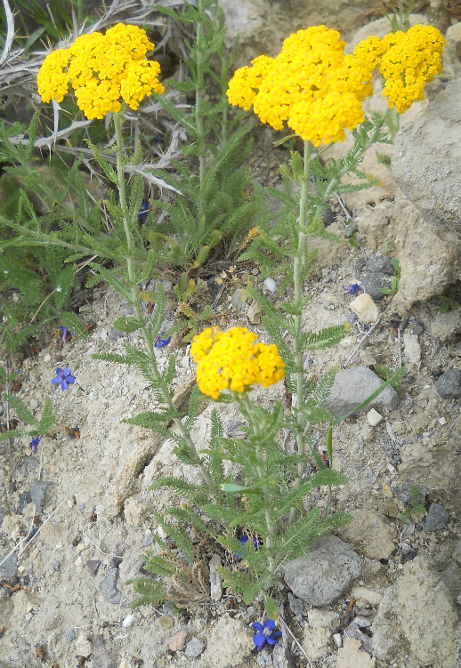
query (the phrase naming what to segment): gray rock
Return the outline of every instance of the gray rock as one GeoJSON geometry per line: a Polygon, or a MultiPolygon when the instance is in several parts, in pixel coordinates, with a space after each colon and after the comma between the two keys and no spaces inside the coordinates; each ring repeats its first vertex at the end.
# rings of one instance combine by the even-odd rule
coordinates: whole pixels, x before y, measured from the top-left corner
{"type": "Polygon", "coordinates": [[[25,508],[32,500],[30,492],[26,492],[21,494],[18,501],[18,505],[17,507],[18,513],[22,514],[25,508]]]}
{"type": "Polygon", "coordinates": [[[70,628],[66,630],[66,637],[69,642],[73,641],[75,638],[75,633],[74,629],[70,628]]]}
{"type": "Polygon", "coordinates": [[[231,308],[235,310],[241,310],[245,308],[245,303],[242,298],[242,293],[241,289],[236,289],[232,297],[231,304],[231,308]]]}
{"type": "Polygon", "coordinates": [[[356,223],[354,222],[350,222],[344,226],[344,231],[343,233],[345,238],[350,238],[357,231],[358,227],[356,223]]]}
{"type": "Polygon", "coordinates": [[[294,668],[293,660],[288,645],[282,642],[279,642],[272,647],[274,647],[272,651],[268,656],[265,664],[265,668],[294,668]]]}
{"type": "Polygon", "coordinates": [[[431,532],[440,530],[446,527],[447,523],[449,522],[450,516],[449,512],[441,505],[436,503],[432,503],[429,508],[428,512],[426,516],[424,526],[426,530],[431,532]]]}
{"type": "MultiPolygon", "coordinates": [[[[6,579],[15,578],[18,574],[18,569],[17,571],[18,563],[18,559],[16,554],[11,554],[0,566],[0,576],[6,579]]],[[[2,561],[4,557],[0,557],[0,562],[2,561]]]]}
{"type": "Polygon", "coordinates": [[[194,659],[198,657],[202,653],[205,648],[205,643],[197,638],[192,638],[186,645],[184,654],[188,658],[194,659]]]}
{"type": "Polygon", "coordinates": [[[143,537],[143,545],[146,547],[152,544],[154,539],[151,533],[147,534],[143,537]]]}
{"type": "Polygon", "coordinates": [[[461,333],[461,317],[458,308],[436,316],[431,324],[430,331],[431,336],[442,341],[446,341],[461,333]]]}
{"type": "MultiPolygon", "coordinates": [[[[407,482],[396,485],[393,490],[398,499],[407,505],[411,502],[412,498],[411,489],[414,485],[410,482],[407,482]]],[[[425,502],[426,493],[418,486],[419,497],[418,495],[417,503],[423,505],[425,502]]]]}
{"type": "MultiPolygon", "coordinates": [[[[382,380],[372,371],[364,366],[359,366],[344,370],[337,373],[335,380],[326,403],[327,408],[337,417],[347,414],[362,402],[373,392],[382,385],[382,380]]],[[[377,410],[392,410],[397,406],[398,396],[395,390],[389,385],[366,407],[362,411],[374,408],[377,410]]]]}
{"type": "Polygon", "coordinates": [[[359,272],[363,271],[366,265],[366,260],[362,258],[361,258],[356,261],[355,266],[356,271],[359,272]]]}
{"type": "Polygon", "coordinates": [[[405,543],[401,543],[400,546],[401,552],[403,557],[405,561],[412,561],[417,555],[417,551],[415,550],[405,543]]]}
{"type": "Polygon", "coordinates": [[[329,605],[340,595],[353,579],[361,573],[361,561],[358,555],[345,543],[335,536],[330,536],[311,547],[308,558],[297,558],[288,562],[285,567],[285,581],[291,589],[294,595],[310,605],[318,606],[329,605]]]}
{"type": "Polygon", "coordinates": [[[395,270],[393,266],[390,258],[386,255],[378,253],[369,258],[366,263],[366,267],[367,271],[376,273],[382,273],[387,274],[392,276],[395,275],[395,270]]]}
{"type": "Polygon", "coordinates": [[[98,572],[99,569],[101,564],[101,561],[97,560],[88,560],[86,563],[87,568],[90,574],[94,577],[95,577],[98,572]]]}
{"type": "Polygon", "coordinates": [[[299,621],[301,621],[304,608],[304,603],[300,599],[296,597],[289,591],[288,598],[289,606],[292,612],[299,621]]]}
{"type": "Polygon", "coordinates": [[[448,243],[461,248],[461,192],[459,188],[459,174],[461,170],[461,155],[458,149],[459,129],[461,118],[461,81],[457,79],[417,116],[412,123],[399,132],[394,140],[394,149],[392,161],[392,172],[397,183],[420,212],[435,234],[448,243]]]}
{"type": "Polygon", "coordinates": [[[351,324],[355,323],[358,319],[358,317],[356,313],[352,312],[350,312],[348,316],[348,322],[351,324]]]}
{"type": "Polygon", "coordinates": [[[44,508],[46,491],[48,483],[41,481],[35,481],[32,486],[30,492],[32,501],[36,507],[36,513],[41,514],[44,508]]]}
{"type": "Polygon", "coordinates": [[[439,395],[444,398],[456,399],[461,397],[461,370],[454,368],[442,374],[435,383],[436,388],[439,395]]]}
{"type": "Polygon", "coordinates": [[[109,341],[112,342],[116,342],[116,341],[124,336],[124,333],[119,331],[114,327],[113,326],[109,334],[109,341]]]}
{"type": "Polygon", "coordinates": [[[122,596],[121,593],[117,587],[118,574],[119,574],[118,568],[114,567],[109,569],[101,582],[99,586],[99,590],[106,601],[113,604],[120,604],[122,596]]]}
{"type": "Polygon", "coordinates": [[[385,294],[380,291],[380,288],[386,288],[390,289],[391,283],[387,274],[380,272],[374,273],[367,273],[362,280],[362,286],[367,294],[368,293],[373,300],[378,301],[384,298],[385,294]]]}
{"type": "Polygon", "coordinates": [[[353,638],[361,642],[361,649],[362,649],[372,655],[373,649],[372,642],[370,638],[362,632],[357,624],[353,622],[345,629],[344,634],[345,637],[353,638]]]}

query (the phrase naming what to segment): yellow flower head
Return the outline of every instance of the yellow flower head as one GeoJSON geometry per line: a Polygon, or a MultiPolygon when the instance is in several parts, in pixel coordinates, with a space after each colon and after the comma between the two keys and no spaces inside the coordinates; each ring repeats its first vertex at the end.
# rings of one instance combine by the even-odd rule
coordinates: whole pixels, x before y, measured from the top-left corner
{"type": "Polygon", "coordinates": [[[145,60],[146,53],[154,48],[154,44],[149,41],[145,31],[137,26],[118,24],[103,34],[96,32],[78,37],[69,49],[61,49],[51,53],[45,59],[37,77],[38,91],[44,101],[49,102],[52,98],[61,103],[70,86],[74,89],[78,105],[88,119],[103,118],[107,111],[118,112],[123,101],[133,109],[137,109],[141,100],[153,90],[158,93],[163,93],[164,87],[158,80],[160,65],[155,61],[145,60]]]}
{"type": "Polygon", "coordinates": [[[255,343],[257,336],[246,328],[234,327],[223,333],[216,328],[207,328],[201,334],[194,337],[191,348],[191,354],[197,364],[197,381],[200,390],[215,399],[219,397],[220,392],[226,389],[239,393],[243,392],[254,384],[259,383],[267,387],[279,381],[284,375],[285,364],[280,356],[276,344],[268,345],[261,343],[255,343]]]}
{"type": "Polygon", "coordinates": [[[316,146],[323,142],[344,141],[346,129],[354,129],[364,118],[361,103],[367,95],[372,95],[370,66],[353,55],[344,55],[344,42],[340,40],[340,33],[323,25],[298,31],[285,40],[281,51],[275,59],[261,56],[252,61],[252,67],[238,69],[229,83],[228,98],[231,103],[248,109],[252,106],[262,122],[270,124],[274,129],[282,129],[285,123],[305,140],[309,140],[316,146]]]}
{"type": "Polygon", "coordinates": [[[388,97],[388,107],[394,107],[398,113],[404,113],[414,101],[424,99],[424,85],[442,71],[441,54],[446,43],[439,30],[431,26],[415,25],[406,32],[399,31],[386,35],[382,40],[373,36],[359,43],[354,50],[355,55],[373,68],[377,65],[384,79],[383,97],[388,97]]]}

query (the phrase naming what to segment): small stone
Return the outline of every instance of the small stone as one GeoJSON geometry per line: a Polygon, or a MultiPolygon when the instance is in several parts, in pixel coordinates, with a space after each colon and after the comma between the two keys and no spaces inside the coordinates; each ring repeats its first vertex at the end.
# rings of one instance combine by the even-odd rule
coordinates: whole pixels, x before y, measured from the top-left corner
{"type": "Polygon", "coordinates": [[[261,307],[256,300],[253,300],[248,310],[247,315],[248,319],[251,324],[259,324],[261,321],[262,311],[261,307]]]}
{"type": "Polygon", "coordinates": [[[343,647],[338,649],[337,658],[337,668],[374,668],[375,664],[375,659],[371,657],[360,649],[360,641],[356,639],[345,637],[343,647]]]}
{"type": "Polygon", "coordinates": [[[356,617],[354,620],[354,624],[355,624],[360,628],[366,628],[371,627],[372,623],[371,621],[362,617],[356,617]]]}
{"type": "Polygon", "coordinates": [[[174,623],[172,618],[166,615],[162,615],[164,616],[159,617],[157,621],[157,622],[161,628],[165,630],[172,627],[174,623]]]}
{"type": "Polygon", "coordinates": [[[364,276],[362,280],[362,286],[367,294],[375,301],[379,301],[385,297],[385,293],[381,292],[381,288],[391,289],[391,282],[388,276],[383,273],[369,273],[364,276]]]}
{"type": "Polygon", "coordinates": [[[373,650],[372,643],[371,639],[361,631],[357,624],[353,622],[346,628],[344,632],[344,636],[348,638],[353,638],[360,641],[362,649],[371,655],[373,650]]]}
{"type": "Polygon", "coordinates": [[[354,518],[352,522],[341,529],[341,536],[349,542],[365,556],[370,559],[378,560],[388,558],[395,549],[395,543],[396,531],[393,524],[385,522],[379,515],[370,510],[362,509],[354,513],[354,518]]]}
{"type": "Polygon", "coordinates": [[[17,555],[13,554],[3,561],[4,556],[0,558],[0,562],[2,562],[0,566],[0,575],[7,580],[18,576],[18,560],[17,555]]]}
{"type": "Polygon", "coordinates": [[[187,635],[187,630],[180,630],[171,637],[168,641],[168,647],[169,651],[174,652],[183,650],[185,643],[187,635]]]}
{"type": "Polygon", "coordinates": [[[357,554],[346,544],[335,536],[330,536],[311,546],[308,558],[296,558],[288,562],[285,566],[285,580],[295,596],[311,605],[319,606],[328,605],[335,600],[361,571],[361,561],[357,554]]]}
{"type": "Polygon", "coordinates": [[[435,383],[438,394],[443,398],[455,398],[453,399],[461,398],[461,370],[454,368],[442,374],[435,383]]]}
{"type": "Polygon", "coordinates": [[[264,286],[272,293],[274,293],[276,291],[277,287],[275,282],[272,278],[268,277],[267,277],[263,283],[264,286]]]}
{"type": "Polygon", "coordinates": [[[395,270],[392,264],[392,262],[389,256],[378,253],[367,259],[366,265],[366,269],[371,272],[378,273],[384,273],[392,276],[395,275],[395,270]]]}
{"type": "Polygon", "coordinates": [[[237,289],[234,293],[231,300],[231,308],[235,310],[240,310],[244,308],[246,300],[242,297],[242,293],[246,292],[245,291],[241,289],[237,289]]]}
{"type": "Polygon", "coordinates": [[[418,364],[421,358],[421,348],[418,339],[418,335],[405,332],[404,335],[404,352],[405,356],[409,363],[418,364]]]}
{"type": "Polygon", "coordinates": [[[417,554],[416,550],[412,549],[409,545],[405,543],[400,543],[399,546],[401,550],[402,556],[403,557],[405,561],[411,561],[415,558],[417,554]]]}
{"type": "Polygon", "coordinates": [[[112,604],[120,604],[122,596],[121,593],[117,587],[117,583],[119,571],[117,567],[111,567],[107,572],[99,586],[99,590],[106,601],[112,604]]]}
{"type": "Polygon", "coordinates": [[[147,547],[153,543],[153,537],[151,533],[147,534],[143,537],[143,544],[146,548],[147,547]]]}
{"type": "Polygon", "coordinates": [[[350,309],[357,314],[359,320],[371,323],[377,320],[379,314],[379,310],[370,295],[366,293],[360,295],[349,304],[350,309]]]}
{"type": "Polygon", "coordinates": [[[80,633],[77,639],[75,647],[75,653],[82,656],[89,656],[92,652],[92,645],[84,633],[80,633]]]}
{"type": "Polygon", "coordinates": [[[352,221],[347,224],[345,224],[343,233],[345,238],[350,238],[357,231],[358,227],[356,223],[352,221]]]}
{"type": "Polygon", "coordinates": [[[337,634],[333,634],[332,638],[338,648],[340,648],[342,645],[342,637],[340,633],[335,633],[337,634]]]}
{"type": "Polygon", "coordinates": [[[426,516],[424,526],[425,530],[431,532],[440,530],[445,528],[449,521],[450,515],[448,511],[441,505],[433,502],[430,506],[426,516]]]}
{"type": "Polygon", "coordinates": [[[66,630],[66,637],[69,642],[73,641],[76,638],[74,629],[70,628],[66,630]]]}
{"type": "Polygon", "coordinates": [[[296,597],[289,591],[288,598],[289,606],[292,612],[299,621],[302,619],[302,615],[304,610],[304,603],[300,599],[296,597]]]}
{"type": "Polygon", "coordinates": [[[45,354],[43,360],[45,364],[49,363],[51,360],[51,356],[49,354],[45,354]]]}
{"type": "Polygon", "coordinates": [[[352,312],[348,314],[348,322],[351,324],[355,323],[358,319],[358,317],[356,313],[352,312]]]}
{"type": "Polygon", "coordinates": [[[440,340],[441,341],[446,341],[450,339],[461,332],[461,320],[458,309],[454,309],[447,312],[436,316],[431,326],[430,331],[432,337],[440,340]]]}
{"type": "MultiPolygon", "coordinates": [[[[336,375],[335,379],[325,406],[337,417],[348,414],[352,411],[382,385],[382,380],[371,370],[367,367],[361,365],[340,371],[336,375]]],[[[387,386],[369,405],[369,408],[374,408],[382,410],[392,410],[397,407],[398,396],[395,390],[391,386],[387,386]]],[[[362,411],[367,410],[368,406],[360,410],[362,411]]]]}
{"type": "Polygon", "coordinates": [[[99,569],[101,564],[101,561],[97,560],[88,560],[87,562],[86,560],[86,565],[89,572],[94,578],[98,572],[99,569]]]}
{"type": "Polygon", "coordinates": [[[36,509],[36,513],[39,515],[43,513],[45,498],[46,490],[48,485],[46,482],[37,480],[33,484],[30,491],[32,501],[35,505],[36,509]]]}
{"type": "Polygon", "coordinates": [[[202,653],[205,648],[205,643],[200,640],[201,639],[196,638],[192,638],[187,644],[184,652],[186,657],[193,659],[197,658],[202,653]]]}
{"type": "Polygon", "coordinates": [[[133,624],[135,619],[135,615],[134,614],[130,614],[132,615],[129,615],[123,620],[122,625],[124,628],[128,628],[129,627],[133,624]]]}
{"type": "Polygon", "coordinates": [[[209,567],[210,577],[210,582],[211,598],[215,601],[219,601],[222,595],[222,589],[221,580],[217,572],[217,567],[221,566],[221,560],[219,556],[214,554],[210,561],[209,567]]]}
{"type": "Polygon", "coordinates": [[[378,413],[375,409],[371,409],[367,414],[367,421],[370,426],[374,427],[379,425],[383,420],[384,419],[382,415],[378,413]]]}

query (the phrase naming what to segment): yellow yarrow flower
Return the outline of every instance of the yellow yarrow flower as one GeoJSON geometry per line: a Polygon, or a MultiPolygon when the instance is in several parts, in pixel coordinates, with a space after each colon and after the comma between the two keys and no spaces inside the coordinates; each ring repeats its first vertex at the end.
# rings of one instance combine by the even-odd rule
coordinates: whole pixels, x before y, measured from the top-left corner
{"type": "Polygon", "coordinates": [[[223,333],[216,328],[207,328],[201,334],[194,337],[191,347],[191,354],[197,365],[197,381],[200,390],[215,399],[219,397],[220,392],[226,389],[239,393],[243,392],[255,384],[261,383],[265,388],[279,381],[284,375],[284,363],[275,344],[269,345],[261,343],[255,343],[257,336],[246,328],[234,327],[223,333]]]}
{"type": "Polygon", "coordinates": [[[398,31],[387,35],[381,40],[375,36],[369,37],[357,45],[354,50],[354,54],[373,68],[377,65],[384,79],[383,96],[388,98],[388,107],[394,107],[398,113],[404,113],[414,101],[424,99],[424,85],[433,80],[434,76],[442,71],[441,56],[446,43],[439,30],[431,26],[415,25],[406,32],[398,31]]]}
{"type": "Polygon", "coordinates": [[[71,85],[75,92],[78,105],[88,119],[101,118],[109,111],[118,112],[123,101],[133,109],[137,109],[141,100],[153,90],[158,93],[162,93],[165,87],[157,80],[161,70],[158,62],[145,60],[146,53],[154,48],[154,44],[149,41],[145,31],[137,26],[118,24],[103,34],[96,32],[78,37],[69,49],[63,49],[53,52],[46,57],[37,77],[38,91],[44,101],[48,102],[52,99],[61,102],[71,85]]]}
{"type": "Polygon", "coordinates": [[[251,106],[262,122],[270,124],[274,129],[282,129],[285,123],[304,139],[310,141],[317,146],[322,142],[343,141],[345,137],[345,129],[352,129],[365,119],[361,104],[367,95],[372,95],[371,70],[367,64],[352,55],[344,55],[344,44],[339,33],[322,25],[298,31],[285,40],[281,51],[274,60],[263,55],[252,61],[252,66],[238,69],[229,83],[228,98],[231,103],[249,110],[251,106]]]}

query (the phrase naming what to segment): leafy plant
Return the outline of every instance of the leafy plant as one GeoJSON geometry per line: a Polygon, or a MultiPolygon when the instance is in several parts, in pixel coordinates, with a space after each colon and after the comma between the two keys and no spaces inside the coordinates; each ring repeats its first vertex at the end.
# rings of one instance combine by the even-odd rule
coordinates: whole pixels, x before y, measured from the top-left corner
{"type": "Polygon", "coordinates": [[[409,525],[413,523],[412,518],[414,514],[417,518],[416,522],[418,522],[426,513],[425,507],[419,503],[420,492],[417,486],[413,485],[411,488],[411,499],[408,506],[404,509],[403,513],[399,513],[397,517],[404,522],[409,525]]]}
{"type": "Polygon", "coordinates": [[[391,258],[391,262],[397,275],[391,277],[391,288],[379,288],[380,292],[387,295],[394,295],[398,291],[401,274],[401,269],[400,264],[398,259],[394,257],[395,258],[391,258]]]}
{"type": "Polygon", "coordinates": [[[438,312],[441,314],[445,313],[450,310],[460,308],[461,304],[452,296],[441,295],[440,298],[441,302],[442,302],[438,312]]]}
{"type": "Polygon", "coordinates": [[[4,399],[6,399],[9,405],[24,426],[32,426],[30,430],[24,429],[15,429],[14,432],[8,431],[0,433],[0,443],[8,439],[13,435],[15,438],[24,437],[41,437],[45,435],[53,425],[56,419],[53,413],[51,400],[48,396],[45,400],[42,417],[40,420],[36,418],[26,405],[19,397],[9,394],[3,394],[4,399]]]}

